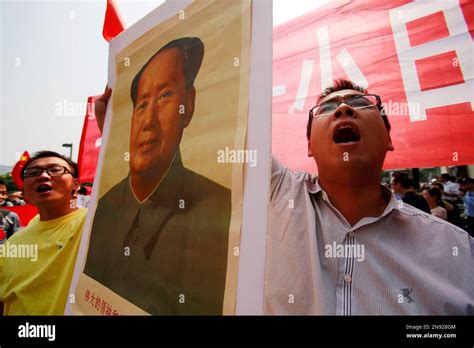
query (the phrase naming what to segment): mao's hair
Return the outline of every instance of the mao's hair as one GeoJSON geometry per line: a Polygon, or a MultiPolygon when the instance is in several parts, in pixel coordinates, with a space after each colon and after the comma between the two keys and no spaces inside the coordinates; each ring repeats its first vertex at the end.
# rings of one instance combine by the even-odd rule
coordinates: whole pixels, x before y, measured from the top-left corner
{"type": "Polygon", "coordinates": [[[184,37],[171,41],[157,51],[141,68],[134,78],[131,87],[131,97],[134,108],[135,107],[139,82],[142,75],[146,68],[157,55],[168,49],[177,48],[181,53],[183,57],[183,71],[186,83],[186,89],[189,90],[193,87],[195,79],[201,66],[204,54],[204,44],[198,37],[184,37]]]}

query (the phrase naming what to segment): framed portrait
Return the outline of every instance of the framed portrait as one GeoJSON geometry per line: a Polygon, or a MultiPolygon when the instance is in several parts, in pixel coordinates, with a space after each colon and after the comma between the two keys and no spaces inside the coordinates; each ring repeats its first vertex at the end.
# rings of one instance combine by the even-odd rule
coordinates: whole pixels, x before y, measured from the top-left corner
{"type": "Polygon", "coordinates": [[[266,226],[269,175],[271,116],[271,20],[256,24],[271,4],[262,2],[256,6],[251,0],[203,1],[176,1],[165,3],[111,42],[109,64],[109,85],[114,90],[108,106],[102,146],[93,194],[71,289],[75,303],[69,303],[65,312],[75,314],[100,315],[150,314],[155,315],[217,315],[237,313],[238,292],[247,293],[239,302],[243,313],[259,313],[263,291],[264,245],[266,226]],[[251,62],[257,60],[267,64],[262,71],[252,71],[251,62]],[[259,289],[248,300],[248,285],[259,289]],[[255,47],[266,39],[270,43],[255,47]],[[263,92],[258,85],[267,87],[263,92]]]}

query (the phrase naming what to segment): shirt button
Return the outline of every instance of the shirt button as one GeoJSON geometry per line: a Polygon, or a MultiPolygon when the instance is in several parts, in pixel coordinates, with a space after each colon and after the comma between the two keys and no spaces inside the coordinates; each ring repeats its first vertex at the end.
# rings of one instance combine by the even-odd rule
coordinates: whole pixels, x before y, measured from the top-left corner
{"type": "Polygon", "coordinates": [[[322,192],[322,199],[325,201],[327,201],[327,196],[325,192],[322,192]]]}
{"type": "Polygon", "coordinates": [[[344,277],[344,281],[347,283],[349,283],[353,280],[352,279],[350,275],[346,275],[344,277]]]}

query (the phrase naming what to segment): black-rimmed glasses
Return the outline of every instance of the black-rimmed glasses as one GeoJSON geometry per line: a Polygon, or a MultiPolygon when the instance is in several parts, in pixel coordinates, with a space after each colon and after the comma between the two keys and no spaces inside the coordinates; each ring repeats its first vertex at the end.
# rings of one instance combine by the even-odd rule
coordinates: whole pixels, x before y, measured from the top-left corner
{"type": "Polygon", "coordinates": [[[364,95],[357,95],[347,98],[348,99],[330,101],[319,104],[312,108],[309,113],[311,118],[317,118],[327,116],[331,114],[343,103],[349,106],[353,109],[362,109],[372,107],[377,107],[379,110],[381,107],[381,99],[378,95],[372,94],[366,94],[364,95]]]}
{"type": "Polygon", "coordinates": [[[39,176],[45,171],[47,172],[49,176],[54,177],[58,177],[68,173],[72,175],[73,174],[70,170],[63,166],[52,166],[54,167],[44,168],[35,167],[31,168],[28,168],[23,171],[23,177],[26,178],[34,177],[39,176]]]}

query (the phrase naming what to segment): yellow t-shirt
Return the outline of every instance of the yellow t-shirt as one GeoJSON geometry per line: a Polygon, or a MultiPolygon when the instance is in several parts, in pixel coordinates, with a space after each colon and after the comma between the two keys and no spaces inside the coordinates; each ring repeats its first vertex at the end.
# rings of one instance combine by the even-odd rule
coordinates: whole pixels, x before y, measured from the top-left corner
{"type": "Polygon", "coordinates": [[[80,209],[56,219],[47,221],[40,221],[38,215],[23,229],[14,234],[6,243],[0,246],[0,302],[4,302],[4,315],[63,315],[77,256],[87,209],[80,209]]]}

